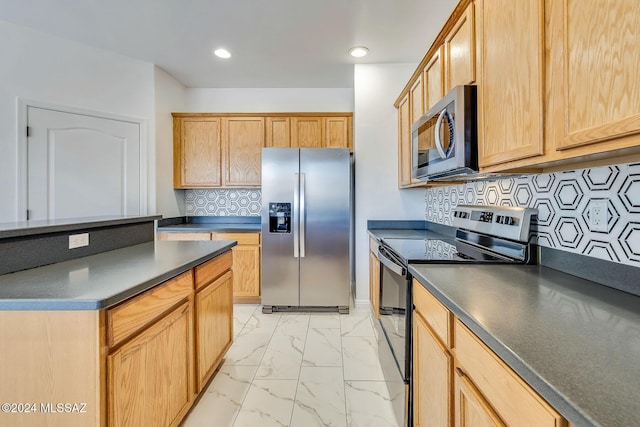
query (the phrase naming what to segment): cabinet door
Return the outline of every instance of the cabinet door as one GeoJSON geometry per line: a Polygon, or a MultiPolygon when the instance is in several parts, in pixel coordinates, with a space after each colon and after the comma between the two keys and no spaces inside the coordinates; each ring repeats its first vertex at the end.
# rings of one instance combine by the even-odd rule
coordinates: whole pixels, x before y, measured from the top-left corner
{"type": "Polygon", "coordinates": [[[460,371],[456,370],[455,377],[455,427],[506,427],[495,412],[473,385],[466,376],[463,375],[460,371]]]}
{"type": "Polygon", "coordinates": [[[193,335],[192,302],[188,301],[179,306],[132,340],[107,357],[107,384],[108,422],[110,426],[165,426],[176,425],[189,408],[194,398],[193,363],[193,335]]]}
{"type": "Polygon", "coordinates": [[[453,360],[450,354],[429,329],[425,320],[414,310],[413,342],[413,361],[414,423],[415,427],[449,427],[451,420],[451,395],[452,391],[451,378],[453,366],[453,360]]]}
{"type": "Polygon", "coordinates": [[[633,138],[636,143],[610,140],[640,133],[640,50],[638,44],[640,37],[640,2],[633,0],[599,1],[594,0],[566,0],[560,5],[551,5],[554,21],[560,23],[561,32],[550,40],[552,52],[562,52],[551,56],[555,100],[554,119],[556,147],[560,150],[592,144],[589,151],[598,152],[631,145],[640,145],[640,137],[633,138]]]}
{"type": "Polygon", "coordinates": [[[370,299],[374,316],[379,319],[379,308],[380,286],[380,262],[376,255],[371,250],[369,260],[370,288],[370,299]]]}
{"type": "Polygon", "coordinates": [[[425,110],[424,105],[424,96],[423,75],[421,74],[412,85],[409,90],[410,96],[410,127],[423,115],[425,110]]]}
{"type": "Polygon", "coordinates": [[[184,117],[174,119],[174,187],[179,188],[208,187],[221,186],[221,119],[216,117],[184,117]]]}
{"type": "MultiPolygon", "coordinates": [[[[467,7],[465,12],[447,35],[444,42],[445,58],[445,81],[445,92],[449,92],[454,87],[458,85],[464,85],[474,83],[476,79],[475,71],[475,62],[476,52],[474,4],[472,1],[467,7]]],[[[509,33],[501,32],[503,36],[509,33]]],[[[502,29],[496,29],[502,31],[502,29]]]]}
{"type": "Polygon", "coordinates": [[[224,149],[225,168],[224,173],[224,186],[259,187],[261,183],[261,150],[264,145],[265,130],[263,117],[229,117],[224,119],[222,137],[224,149]]]}
{"type": "Polygon", "coordinates": [[[349,117],[324,117],[324,147],[329,148],[350,148],[350,133],[351,129],[349,117]]]}
{"type": "Polygon", "coordinates": [[[323,135],[323,117],[293,117],[291,120],[291,147],[308,148],[321,148],[323,145],[324,136],[323,135]]]}
{"type": "Polygon", "coordinates": [[[197,391],[200,392],[219,364],[224,354],[232,342],[233,330],[233,286],[232,273],[229,271],[215,281],[197,293],[195,300],[196,324],[196,341],[197,391]]]}
{"type": "Polygon", "coordinates": [[[290,117],[266,117],[266,132],[265,147],[278,147],[287,148],[291,146],[290,133],[290,117]]]}
{"type": "Polygon", "coordinates": [[[478,108],[483,113],[479,115],[479,166],[486,166],[543,154],[543,71],[545,47],[544,42],[544,0],[526,0],[515,2],[511,0],[476,0],[481,51],[481,73],[478,89],[478,108]]]}
{"type": "Polygon", "coordinates": [[[234,296],[243,297],[260,297],[260,246],[252,245],[239,245],[232,248],[233,254],[233,292],[234,296]]]}
{"type": "Polygon", "coordinates": [[[427,63],[423,72],[423,84],[425,87],[425,111],[427,111],[444,96],[444,63],[443,58],[444,46],[441,46],[433,55],[427,63]]]}
{"type": "Polygon", "coordinates": [[[412,181],[411,178],[411,132],[409,93],[407,93],[400,102],[398,106],[398,175],[399,187],[401,188],[410,186],[412,181]]]}

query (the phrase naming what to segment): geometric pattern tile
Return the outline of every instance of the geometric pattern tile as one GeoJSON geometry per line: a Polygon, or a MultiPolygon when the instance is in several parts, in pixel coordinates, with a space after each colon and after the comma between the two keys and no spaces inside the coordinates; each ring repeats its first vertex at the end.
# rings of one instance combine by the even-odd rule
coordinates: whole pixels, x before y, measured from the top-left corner
{"type": "Polygon", "coordinates": [[[452,214],[458,204],[478,204],[531,207],[538,208],[538,216],[533,222],[532,237],[539,245],[640,267],[640,162],[572,171],[524,176],[493,181],[479,181],[461,185],[427,188],[425,196],[425,220],[448,225],[452,224],[452,214]],[[607,206],[607,231],[593,231],[590,226],[590,208],[593,201],[605,201],[607,206]]]}
{"type": "Polygon", "coordinates": [[[187,216],[259,216],[261,209],[261,190],[251,189],[228,189],[194,190],[185,190],[185,210],[187,216]]]}

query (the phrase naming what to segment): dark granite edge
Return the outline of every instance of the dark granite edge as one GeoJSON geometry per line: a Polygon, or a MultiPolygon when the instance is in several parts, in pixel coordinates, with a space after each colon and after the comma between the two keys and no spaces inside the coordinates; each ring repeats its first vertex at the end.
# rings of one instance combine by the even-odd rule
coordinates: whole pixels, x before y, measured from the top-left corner
{"type": "Polygon", "coordinates": [[[540,247],[540,264],[546,267],[579,277],[583,279],[595,282],[605,286],[635,295],[640,297],[640,285],[637,279],[640,275],[640,267],[633,266],[583,255],[546,247],[540,247]]]}
{"type": "MultiPolygon", "coordinates": [[[[111,218],[85,218],[74,219],[68,221],[75,221],[67,223],[62,219],[60,224],[53,224],[31,225],[27,222],[19,222],[15,223],[16,229],[0,229],[0,239],[20,237],[69,231],[110,226],[154,221],[162,218],[162,215],[150,215],[146,216],[125,217],[111,218]]],[[[8,224],[0,224],[1,227],[8,224]]]]}
{"type": "Polygon", "coordinates": [[[599,425],[580,408],[574,404],[552,384],[548,382],[520,357],[504,343],[487,331],[482,324],[439,290],[437,286],[431,283],[409,264],[409,271],[417,281],[430,292],[466,326],[475,334],[530,386],[565,418],[576,427],[593,427],[599,425]]]}
{"type": "Polygon", "coordinates": [[[106,309],[144,292],[203,263],[212,259],[237,245],[237,241],[230,241],[226,245],[216,250],[182,265],[144,282],[134,285],[126,290],[119,293],[103,299],[13,299],[5,301],[0,300],[0,310],[32,311],[91,310],[95,310],[106,309]]]}
{"type": "Polygon", "coordinates": [[[180,224],[169,226],[158,227],[156,231],[163,232],[196,232],[200,231],[204,232],[208,231],[215,232],[213,231],[224,232],[261,232],[261,224],[245,224],[223,223],[221,224],[180,224]]]}
{"type": "Polygon", "coordinates": [[[187,217],[173,217],[169,218],[163,218],[159,220],[157,224],[158,228],[168,226],[174,225],[185,224],[187,221],[187,217]]]}

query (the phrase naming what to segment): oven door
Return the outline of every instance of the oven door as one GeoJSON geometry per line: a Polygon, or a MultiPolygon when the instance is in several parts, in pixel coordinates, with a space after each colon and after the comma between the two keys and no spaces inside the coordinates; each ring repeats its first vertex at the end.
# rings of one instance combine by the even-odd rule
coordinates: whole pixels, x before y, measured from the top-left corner
{"type": "Polygon", "coordinates": [[[410,367],[410,355],[411,311],[412,307],[411,300],[411,282],[412,278],[407,269],[398,258],[383,247],[379,247],[378,256],[382,264],[381,269],[379,314],[379,321],[392,352],[398,369],[403,380],[408,382],[411,374],[410,367]]]}

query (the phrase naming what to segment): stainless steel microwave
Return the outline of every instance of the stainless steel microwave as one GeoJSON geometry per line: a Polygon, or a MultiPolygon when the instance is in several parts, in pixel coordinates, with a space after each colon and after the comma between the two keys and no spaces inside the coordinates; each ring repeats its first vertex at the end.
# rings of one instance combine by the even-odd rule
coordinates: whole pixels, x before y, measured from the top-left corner
{"type": "Polygon", "coordinates": [[[477,105],[476,86],[464,85],[454,88],[419,119],[412,125],[412,177],[423,181],[452,179],[459,175],[466,176],[477,173],[478,169],[477,136],[477,105]]]}

